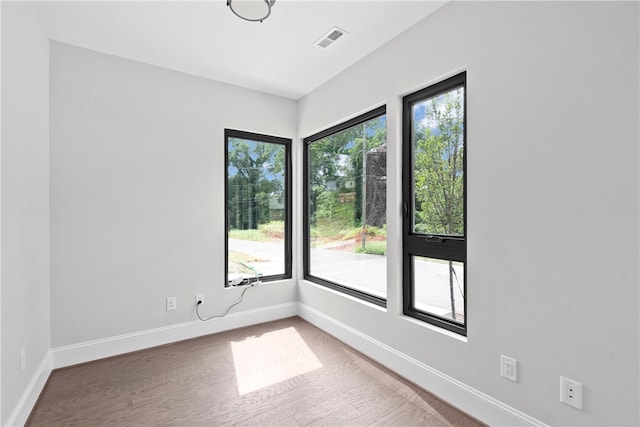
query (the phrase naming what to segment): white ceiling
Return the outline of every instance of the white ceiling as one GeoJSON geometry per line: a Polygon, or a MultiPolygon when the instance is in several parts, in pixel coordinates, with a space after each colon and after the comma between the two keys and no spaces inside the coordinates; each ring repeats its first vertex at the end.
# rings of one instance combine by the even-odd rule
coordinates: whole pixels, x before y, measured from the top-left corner
{"type": "Polygon", "coordinates": [[[268,19],[262,23],[242,21],[226,7],[226,0],[203,1],[49,1],[39,4],[43,22],[50,39],[154,65],[294,99],[305,95],[439,8],[446,1],[416,0],[361,0],[347,1],[277,0],[268,19]],[[335,25],[348,33],[325,50],[312,44],[335,25]]]}

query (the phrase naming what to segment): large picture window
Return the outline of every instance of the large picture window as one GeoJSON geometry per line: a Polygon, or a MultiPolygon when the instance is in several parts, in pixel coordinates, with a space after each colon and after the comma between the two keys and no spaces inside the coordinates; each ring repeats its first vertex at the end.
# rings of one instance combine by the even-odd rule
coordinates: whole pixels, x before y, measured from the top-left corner
{"type": "Polygon", "coordinates": [[[291,140],[283,138],[225,129],[226,186],[226,247],[227,285],[234,285],[253,281],[259,278],[263,281],[291,278],[291,140]]]}
{"type": "Polygon", "coordinates": [[[304,278],[382,306],[386,306],[386,108],[382,107],[304,139],[305,150],[304,157],[305,191],[304,204],[305,216],[304,278]]]}
{"type": "Polygon", "coordinates": [[[461,334],[466,335],[467,320],[466,311],[466,73],[462,73],[405,97],[403,101],[403,197],[404,209],[403,232],[403,294],[405,314],[461,334]]]}

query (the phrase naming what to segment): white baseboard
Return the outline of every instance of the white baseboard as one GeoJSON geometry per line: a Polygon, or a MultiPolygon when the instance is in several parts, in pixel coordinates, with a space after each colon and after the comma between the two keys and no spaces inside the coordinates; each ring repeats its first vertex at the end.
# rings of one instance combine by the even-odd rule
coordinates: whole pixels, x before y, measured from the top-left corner
{"type": "Polygon", "coordinates": [[[7,421],[7,426],[24,426],[29,416],[41,393],[44,388],[52,370],[52,352],[48,351],[34,374],[7,421]]]}
{"type": "Polygon", "coordinates": [[[225,317],[208,322],[194,321],[102,339],[56,348],[48,351],[7,421],[7,426],[23,426],[26,422],[53,369],[74,365],[165,344],[228,330],[267,322],[297,315],[298,303],[290,303],[230,314],[225,317]]]}
{"type": "Polygon", "coordinates": [[[487,424],[493,426],[545,426],[544,423],[505,404],[471,387],[362,333],[302,303],[299,303],[299,316],[395,372],[408,379],[454,406],[487,424]]]}
{"type": "Polygon", "coordinates": [[[106,338],[56,348],[52,349],[54,369],[78,364],[135,351],[219,332],[266,322],[297,315],[298,303],[293,302],[284,304],[229,314],[225,317],[206,322],[194,321],[106,338]]]}
{"type": "Polygon", "coordinates": [[[8,420],[7,426],[23,426],[44,387],[52,369],[83,363],[147,348],[233,329],[280,319],[297,315],[320,328],[402,376],[408,379],[463,411],[492,426],[515,426],[519,425],[546,426],[542,422],[509,406],[358,331],[304,304],[295,302],[230,314],[226,317],[209,322],[194,321],[56,348],[47,353],[8,420]]]}

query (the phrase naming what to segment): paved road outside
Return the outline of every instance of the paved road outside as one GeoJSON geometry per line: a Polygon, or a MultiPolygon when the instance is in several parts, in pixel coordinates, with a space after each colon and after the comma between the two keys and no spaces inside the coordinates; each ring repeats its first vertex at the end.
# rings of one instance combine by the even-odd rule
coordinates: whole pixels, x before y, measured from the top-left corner
{"type": "MultiPolygon", "coordinates": [[[[310,273],[315,276],[354,288],[381,297],[386,297],[387,279],[386,256],[362,254],[325,248],[312,248],[310,254],[310,273]]],[[[416,307],[440,315],[451,315],[451,301],[449,279],[449,265],[445,262],[438,262],[416,259],[414,266],[416,281],[416,307]]],[[[229,250],[248,254],[263,261],[247,263],[265,275],[284,274],[284,243],[248,241],[236,239],[229,239],[229,250]]],[[[454,298],[457,313],[463,313],[464,301],[462,294],[464,273],[462,265],[454,266],[459,284],[454,280],[454,298]]]]}
{"type": "Polygon", "coordinates": [[[386,256],[363,254],[345,251],[319,248],[312,248],[310,252],[310,274],[339,284],[348,286],[376,296],[386,298],[387,291],[386,286],[387,279],[386,264],[386,256]]]}
{"type": "Polygon", "coordinates": [[[229,238],[229,250],[246,254],[259,260],[256,262],[246,262],[246,264],[254,268],[264,276],[270,275],[285,274],[284,261],[284,242],[264,242],[235,239],[229,238]]]}

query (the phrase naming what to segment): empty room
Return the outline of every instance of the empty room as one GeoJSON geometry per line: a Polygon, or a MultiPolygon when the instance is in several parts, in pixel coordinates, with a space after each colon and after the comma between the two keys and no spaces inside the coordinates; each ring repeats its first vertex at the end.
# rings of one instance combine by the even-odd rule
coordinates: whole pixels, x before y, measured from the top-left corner
{"type": "Polygon", "coordinates": [[[455,1],[400,0],[2,1],[1,5],[0,280],[0,426],[418,425],[423,426],[640,426],[640,3],[636,1],[455,1]]]}

